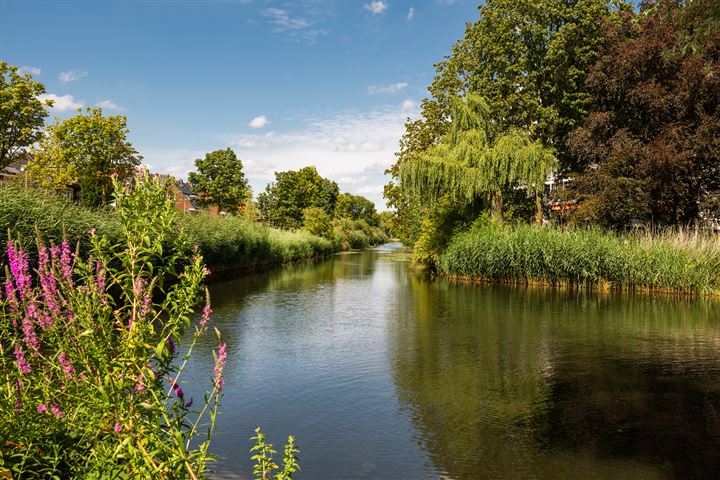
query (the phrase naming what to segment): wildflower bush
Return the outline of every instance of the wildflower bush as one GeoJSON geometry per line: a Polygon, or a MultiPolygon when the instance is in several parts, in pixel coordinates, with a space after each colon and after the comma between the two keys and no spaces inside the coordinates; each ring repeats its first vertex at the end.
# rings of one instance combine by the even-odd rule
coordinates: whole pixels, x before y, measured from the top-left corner
{"type": "Polygon", "coordinates": [[[191,247],[187,236],[175,226],[175,212],[162,184],[141,174],[130,189],[114,184],[120,233],[113,241],[91,229],[87,234],[90,245],[88,255],[77,255],[67,242],[45,244],[38,239],[37,266],[31,270],[28,254],[17,241],[7,241],[5,273],[0,308],[0,478],[200,478],[212,459],[208,450],[223,386],[222,370],[227,356],[226,344],[219,340],[214,376],[203,399],[186,398],[179,383],[186,364],[199,337],[207,331],[211,309],[207,302],[197,325],[190,322],[202,296],[202,283],[206,273],[201,255],[191,247]],[[188,327],[195,331],[181,358],[178,353],[179,343],[188,327]]]}

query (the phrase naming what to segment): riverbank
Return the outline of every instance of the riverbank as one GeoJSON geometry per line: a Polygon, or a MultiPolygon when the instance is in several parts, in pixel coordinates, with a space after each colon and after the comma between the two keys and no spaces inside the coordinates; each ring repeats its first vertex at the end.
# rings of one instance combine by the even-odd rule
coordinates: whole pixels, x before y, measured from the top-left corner
{"type": "Polygon", "coordinates": [[[720,248],[716,239],[699,235],[677,232],[653,237],[641,235],[620,235],[595,229],[573,229],[563,230],[525,225],[504,226],[490,224],[479,226],[455,236],[441,257],[436,267],[439,273],[447,277],[464,280],[514,284],[535,284],[626,291],[650,291],[694,295],[717,295],[720,291],[720,248]]]}
{"type": "MultiPolygon", "coordinates": [[[[193,244],[197,244],[209,268],[214,271],[235,271],[302,261],[324,257],[347,247],[357,245],[341,238],[330,240],[302,231],[294,232],[275,229],[249,220],[243,217],[213,217],[205,215],[187,215],[177,214],[178,225],[186,232],[193,244]]],[[[90,245],[89,230],[94,229],[100,234],[106,235],[112,241],[120,236],[120,221],[112,210],[95,210],[76,205],[61,197],[32,189],[27,190],[18,185],[4,184],[0,186],[0,242],[7,243],[9,231],[14,239],[20,239],[29,252],[35,252],[38,234],[44,242],[66,240],[72,245],[79,245],[81,253],[88,251],[90,245]]],[[[368,242],[377,240],[372,238],[368,242]]]]}

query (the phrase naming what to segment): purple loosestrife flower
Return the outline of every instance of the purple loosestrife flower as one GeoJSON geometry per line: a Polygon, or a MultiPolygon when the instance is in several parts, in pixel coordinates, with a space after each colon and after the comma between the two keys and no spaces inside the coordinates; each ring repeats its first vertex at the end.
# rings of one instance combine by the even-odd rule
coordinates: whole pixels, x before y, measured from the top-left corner
{"type": "Polygon", "coordinates": [[[58,418],[62,418],[64,417],[64,413],[57,405],[53,404],[52,406],[51,404],[50,410],[53,415],[58,418]]]}
{"type": "Polygon", "coordinates": [[[45,312],[40,310],[38,305],[34,298],[33,298],[28,305],[27,310],[27,317],[31,319],[35,319],[38,324],[44,329],[49,328],[52,324],[52,317],[45,312]]]}
{"type": "Polygon", "coordinates": [[[38,405],[37,410],[38,413],[44,413],[47,411],[47,407],[45,403],[38,405]]]}
{"type": "Polygon", "coordinates": [[[143,382],[145,377],[141,374],[136,377],[135,391],[139,392],[143,392],[145,390],[145,386],[143,382]]]}
{"type": "Polygon", "coordinates": [[[151,302],[152,304],[152,299],[150,295],[147,294],[143,296],[143,302],[141,305],[140,311],[139,313],[141,318],[145,318],[148,314],[150,312],[151,302]]]}
{"type": "Polygon", "coordinates": [[[98,293],[104,294],[105,290],[105,277],[106,273],[104,268],[100,261],[96,261],[96,279],[97,283],[98,293]]]}
{"type": "Polygon", "coordinates": [[[11,318],[13,328],[17,328],[17,318],[19,315],[19,303],[15,291],[15,287],[11,279],[7,278],[5,282],[5,290],[11,318]]]}
{"type": "Polygon", "coordinates": [[[116,422],[114,426],[114,428],[115,432],[120,433],[121,433],[122,429],[122,424],[118,422],[116,422]]]}
{"type": "Polygon", "coordinates": [[[16,345],[14,352],[16,359],[16,364],[18,369],[21,373],[26,375],[31,373],[31,369],[30,365],[24,357],[24,353],[22,349],[19,345],[16,345]]]}
{"type": "Polygon", "coordinates": [[[31,312],[28,312],[28,315],[24,317],[23,322],[23,332],[26,344],[33,350],[39,351],[40,347],[40,344],[36,336],[32,319],[30,316],[31,312]]]}
{"type": "Polygon", "coordinates": [[[44,301],[53,316],[58,317],[60,314],[60,308],[57,299],[57,281],[52,270],[49,258],[48,248],[44,247],[39,250],[39,279],[43,295],[44,301]]]}
{"type": "Polygon", "coordinates": [[[208,324],[212,310],[209,304],[207,304],[203,309],[203,314],[201,319],[199,323],[200,329],[204,328],[208,324]]]}
{"type": "Polygon", "coordinates": [[[66,379],[71,379],[75,370],[71,362],[68,357],[68,353],[63,351],[59,356],[59,361],[63,369],[66,379]]]}
{"type": "Polygon", "coordinates": [[[72,286],[72,255],[71,250],[69,245],[66,241],[62,241],[61,246],[60,263],[61,271],[65,280],[72,286]]]}
{"type": "Polygon", "coordinates": [[[172,336],[168,337],[168,348],[170,355],[174,355],[176,352],[177,347],[176,346],[175,342],[172,336]]]}
{"type": "Polygon", "coordinates": [[[184,402],[184,393],[182,389],[178,383],[177,384],[174,378],[168,376],[167,379],[171,384],[171,388],[172,388],[177,398],[184,402]]]}
{"type": "Polygon", "coordinates": [[[11,273],[15,280],[15,285],[20,294],[20,298],[24,300],[27,294],[29,294],[31,286],[31,278],[29,272],[28,255],[20,249],[16,249],[12,241],[7,241],[7,251],[11,273]]]}
{"type": "Polygon", "coordinates": [[[220,342],[218,350],[214,372],[214,377],[213,382],[217,389],[221,391],[224,385],[223,370],[227,357],[227,346],[225,342],[220,342]]]}

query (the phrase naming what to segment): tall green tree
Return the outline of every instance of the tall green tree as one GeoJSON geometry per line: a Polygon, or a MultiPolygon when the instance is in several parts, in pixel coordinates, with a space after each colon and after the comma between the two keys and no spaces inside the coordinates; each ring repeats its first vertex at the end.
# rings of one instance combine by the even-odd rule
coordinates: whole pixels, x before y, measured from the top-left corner
{"type": "MultiPolygon", "coordinates": [[[[570,136],[569,143],[578,164],[586,168],[572,184],[572,193],[582,201],[574,216],[577,221],[589,220],[609,227],[624,228],[634,218],[663,225],[686,224],[697,219],[703,207],[709,207],[720,194],[720,20],[720,0],[697,0],[690,2],[662,0],[644,3],[639,14],[624,14],[622,22],[608,25],[603,53],[588,75],[587,84],[591,95],[589,118],[570,136]]],[[[720,217],[716,206],[709,215],[720,217]]]]}
{"type": "Polygon", "coordinates": [[[10,163],[18,149],[28,147],[41,138],[45,118],[48,114],[47,109],[54,103],[50,100],[42,100],[38,97],[47,92],[43,84],[33,80],[30,74],[20,75],[16,67],[0,61],[0,168],[4,167],[10,163]]]}
{"type": "Polygon", "coordinates": [[[80,199],[85,204],[93,206],[107,205],[111,198],[113,188],[111,176],[116,176],[121,180],[128,178],[140,163],[142,158],[127,139],[128,130],[126,118],[122,116],[103,116],[101,108],[86,108],[85,112],[63,121],[56,119],[55,124],[48,127],[47,131],[33,152],[34,158],[28,165],[28,174],[31,179],[42,186],[57,189],[63,189],[74,183],[80,183],[80,199]]]}
{"type": "Polygon", "coordinates": [[[370,225],[375,226],[379,225],[380,220],[373,202],[363,196],[347,193],[343,193],[338,197],[335,209],[335,218],[348,218],[354,220],[364,220],[370,225]]]}
{"type": "Polygon", "coordinates": [[[389,205],[397,209],[400,222],[416,222],[416,227],[406,227],[406,232],[418,231],[417,222],[428,217],[427,207],[407,197],[399,184],[400,166],[435,145],[449,130],[453,100],[469,93],[477,93],[487,100],[490,116],[498,132],[520,129],[529,133],[531,137],[554,149],[563,169],[575,169],[574,159],[566,147],[567,134],[581,123],[587,112],[588,93],[584,81],[587,72],[597,59],[602,42],[604,23],[616,17],[614,12],[631,8],[623,1],[593,0],[489,0],[479,7],[480,20],[466,25],[465,35],[453,46],[450,54],[436,65],[436,75],[428,90],[431,96],[422,101],[421,118],[407,122],[395,165],[387,171],[395,178],[385,189],[389,205]]]}
{"type": "Polygon", "coordinates": [[[276,181],[267,186],[265,191],[258,196],[258,205],[262,218],[275,227],[293,229],[303,227],[303,210],[310,207],[317,207],[323,210],[332,218],[339,193],[339,187],[336,183],[319,175],[315,167],[309,166],[296,171],[275,172],[276,181]]]}
{"type": "MultiPolygon", "coordinates": [[[[503,222],[503,200],[505,193],[520,188],[535,196],[536,212],[535,218],[538,223],[542,220],[542,194],[547,176],[557,168],[557,160],[552,149],[546,147],[538,140],[532,140],[527,131],[515,128],[505,131],[499,131],[491,116],[491,110],[487,101],[481,95],[469,94],[462,99],[454,99],[451,111],[451,124],[448,132],[437,144],[402,164],[400,174],[402,188],[422,204],[437,205],[434,212],[437,221],[444,223],[444,217],[453,213],[452,209],[461,210],[476,203],[484,197],[489,199],[491,216],[498,222],[503,222]]],[[[432,231],[432,225],[427,225],[426,235],[436,238],[439,234],[432,231]]],[[[424,240],[431,243],[431,250],[437,249],[441,242],[424,240]]]]}
{"type": "Polygon", "coordinates": [[[195,160],[195,166],[198,171],[189,173],[189,181],[197,193],[201,194],[201,203],[215,205],[221,210],[231,213],[237,213],[240,206],[245,204],[251,199],[251,190],[243,171],[243,164],[232,149],[228,148],[223,150],[217,150],[206,154],[204,158],[195,160]]]}

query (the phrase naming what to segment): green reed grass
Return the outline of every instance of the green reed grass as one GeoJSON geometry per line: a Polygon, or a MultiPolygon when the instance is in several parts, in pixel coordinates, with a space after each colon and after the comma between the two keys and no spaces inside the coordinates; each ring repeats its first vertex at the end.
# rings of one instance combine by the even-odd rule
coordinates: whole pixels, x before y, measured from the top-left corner
{"type": "Polygon", "coordinates": [[[533,283],[627,290],[645,290],[692,294],[720,294],[720,244],[716,237],[689,231],[668,231],[658,235],[617,234],[596,229],[560,229],[522,225],[514,226],[501,226],[488,224],[477,226],[468,231],[455,236],[439,261],[438,270],[445,275],[498,282],[533,283]]]}

